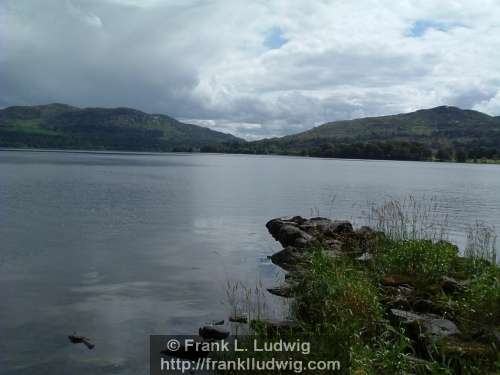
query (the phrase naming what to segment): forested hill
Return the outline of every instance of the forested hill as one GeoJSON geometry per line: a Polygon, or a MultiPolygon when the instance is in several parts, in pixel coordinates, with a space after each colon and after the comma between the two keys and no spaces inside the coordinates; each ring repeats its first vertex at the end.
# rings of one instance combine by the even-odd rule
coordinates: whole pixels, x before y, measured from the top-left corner
{"type": "Polygon", "coordinates": [[[389,116],[373,117],[327,123],[304,132],[277,138],[248,142],[229,134],[214,131],[204,127],[182,123],[168,116],[159,114],[149,114],[129,108],[79,108],[61,104],[51,104],[42,106],[20,107],[10,107],[0,111],[0,147],[146,151],[191,151],[260,154],[304,155],[326,157],[407,160],[500,160],[500,118],[475,111],[446,106],[389,116]]]}
{"type": "Polygon", "coordinates": [[[244,141],[232,135],[214,131],[204,127],[182,123],[168,116],[159,114],[149,114],[129,108],[116,108],[112,109],[98,108],[79,108],[61,104],[51,104],[38,106],[21,106],[9,107],[0,111],[0,147],[27,148],[42,148],[108,150],[151,151],[192,151],[208,145],[215,145],[225,142],[238,143],[244,141]]]}
{"type": "Polygon", "coordinates": [[[211,151],[236,152],[270,154],[306,155],[327,157],[410,160],[454,160],[463,161],[471,159],[500,159],[500,117],[493,117],[477,111],[465,110],[456,107],[443,106],[435,108],[420,110],[410,113],[378,117],[373,117],[327,123],[304,132],[279,138],[275,138],[235,145],[212,147],[211,151]]]}

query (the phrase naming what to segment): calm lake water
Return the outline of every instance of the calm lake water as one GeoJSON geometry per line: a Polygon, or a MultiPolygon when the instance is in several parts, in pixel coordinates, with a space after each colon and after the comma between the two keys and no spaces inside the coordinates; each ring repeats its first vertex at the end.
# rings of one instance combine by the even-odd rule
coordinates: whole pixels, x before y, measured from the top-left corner
{"type": "Polygon", "coordinates": [[[190,334],[207,321],[227,318],[226,282],[240,280],[251,286],[261,281],[266,286],[274,286],[279,273],[266,257],[281,248],[267,233],[264,223],[271,218],[287,215],[321,216],[362,221],[369,203],[411,195],[434,197],[449,217],[454,239],[463,244],[463,231],[467,223],[480,219],[500,228],[500,166],[439,163],[344,160],[280,157],[220,155],[79,153],[0,151],[0,374],[148,374],[148,338],[150,334],[190,334]],[[74,331],[89,336],[97,346],[93,351],[68,343],[67,335],[74,331]]]}

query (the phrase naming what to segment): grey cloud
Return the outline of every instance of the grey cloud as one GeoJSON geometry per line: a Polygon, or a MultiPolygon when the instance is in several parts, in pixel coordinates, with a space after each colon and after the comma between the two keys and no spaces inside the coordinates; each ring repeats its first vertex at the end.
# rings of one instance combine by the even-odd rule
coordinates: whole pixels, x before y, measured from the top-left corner
{"type": "Polygon", "coordinates": [[[500,33],[497,21],[500,16],[500,4],[490,0],[479,0],[473,4],[466,0],[443,0],[437,10],[434,0],[426,0],[416,3],[396,2],[384,4],[374,0],[340,2],[299,0],[292,5],[285,1],[189,0],[5,0],[0,3],[0,106],[37,104],[57,101],[80,106],[129,106],[150,112],[163,113],[251,139],[281,135],[304,130],[327,121],[393,113],[444,104],[480,109],[496,115],[500,114],[500,72],[498,68],[500,33]],[[447,25],[467,25],[467,27],[449,27],[433,33],[432,20],[441,20],[447,25]],[[419,22],[423,31],[417,39],[407,33],[419,22]],[[269,43],[270,30],[279,30],[274,43],[269,43]]]}

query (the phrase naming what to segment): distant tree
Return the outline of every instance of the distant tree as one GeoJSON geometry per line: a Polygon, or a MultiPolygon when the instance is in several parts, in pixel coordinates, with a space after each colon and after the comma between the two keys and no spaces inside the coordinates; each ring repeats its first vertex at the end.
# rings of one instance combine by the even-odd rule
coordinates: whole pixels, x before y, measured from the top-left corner
{"type": "Polygon", "coordinates": [[[437,152],[436,155],[436,159],[440,161],[444,161],[451,160],[451,149],[450,151],[449,147],[440,147],[437,152]]]}
{"type": "Polygon", "coordinates": [[[467,158],[467,154],[465,150],[462,148],[455,150],[455,157],[456,161],[461,163],[466,162],[467,158]]]}

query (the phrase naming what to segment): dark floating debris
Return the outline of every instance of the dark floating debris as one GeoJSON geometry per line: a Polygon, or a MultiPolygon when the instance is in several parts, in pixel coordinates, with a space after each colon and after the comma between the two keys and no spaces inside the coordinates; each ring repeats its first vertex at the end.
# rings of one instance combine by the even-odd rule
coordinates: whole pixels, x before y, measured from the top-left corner
{"type": "Polygon", "coordinates": [[[86,337],[78,335],[75,334],[77,333],[73,333],[73,334],[68,336],[68,338],[71,343],[76,344],[82,343],[90,350],[91,350],[96,346],[90,342],[90,341],[91,340],[86,337]]]}

